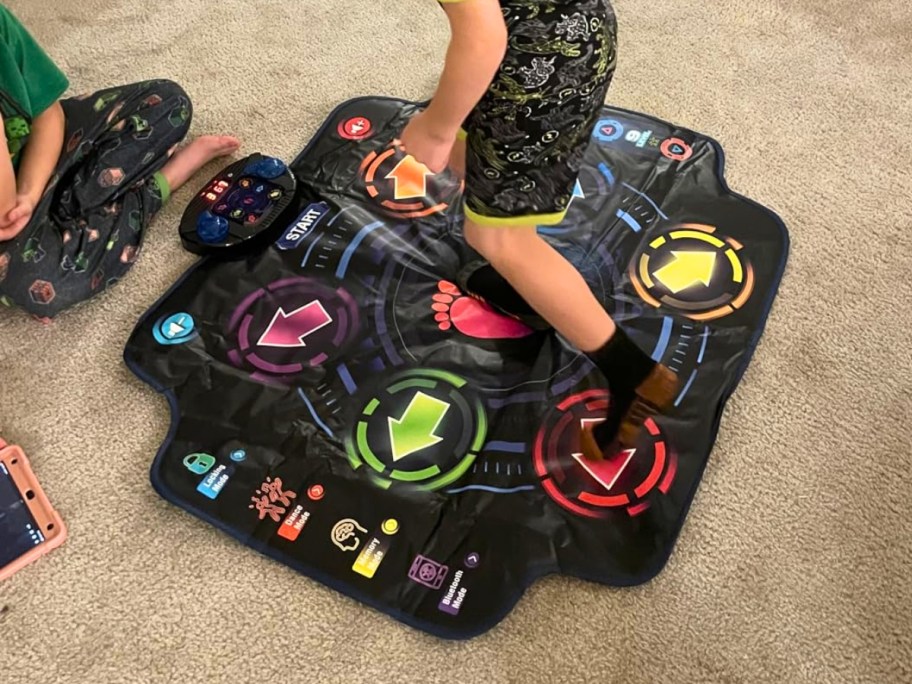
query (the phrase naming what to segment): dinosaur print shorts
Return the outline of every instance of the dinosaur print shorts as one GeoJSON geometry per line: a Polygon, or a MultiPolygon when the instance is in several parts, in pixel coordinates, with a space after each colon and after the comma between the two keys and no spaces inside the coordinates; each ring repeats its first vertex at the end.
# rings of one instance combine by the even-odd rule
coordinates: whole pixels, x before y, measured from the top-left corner
{"type": "Polygon", "coordinates": [[[595,125],[614,74],[617,51],[617,21],[609,0],[500,0],[508,31],[508,48],[504,60],[489,89],[465,122],[463,133],[467,138],[466,215],[479,225],[545,225],[559,223],[565,215],[595,125]]]}

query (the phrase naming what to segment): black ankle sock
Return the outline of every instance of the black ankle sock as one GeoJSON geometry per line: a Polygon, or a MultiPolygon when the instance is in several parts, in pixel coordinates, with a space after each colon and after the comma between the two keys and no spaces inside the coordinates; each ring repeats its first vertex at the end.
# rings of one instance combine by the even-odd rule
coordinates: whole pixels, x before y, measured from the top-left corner
{"type": "Polygon", "coordinates": [[[640,349],[630,338],[622,328],[618,327],[614,335],[601,347],[588,355],[607,379],[612,393],[619,391],[632,391],[646,378],[656,365],[652,358],[640,349]]]}
{"type": "Polygon", "coordinates": [[[604,375],[608,381],[611,394],[611,403],[606,421],[596,426],[592,432],[600,446],[607,447],[616,437],[621,420],[635,397],[635,390],[646,378],[656,365],[652,358],[639,348],[619,326],[616,332],[609,341],[597,350],[588,354],[590,358],[604,375]]]}
{"type": "Polygon", "coordinates": [[[480,297],[492,305],[506,312],[522,316],[533,316],[537,315],[534,310],[507,281],[490,265],[484,265],[473,272],[466,281],[466,285],[471,293],[480,297]]]}

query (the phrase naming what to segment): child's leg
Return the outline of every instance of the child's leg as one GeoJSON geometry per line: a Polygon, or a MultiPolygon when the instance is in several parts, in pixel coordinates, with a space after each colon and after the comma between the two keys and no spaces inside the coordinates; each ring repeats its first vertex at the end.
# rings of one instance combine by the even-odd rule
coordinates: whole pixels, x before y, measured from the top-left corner
{"type": "Polygon", "coordinates": [[[176,154],[178,146],[187,135],[192,117],[192,106],[188,96],[178,84],[167,80],[153,80],[105,90],[90,96],[64,102],[69,130],[75,131],[66,144],[66,150],[74,155],[73,168],[69,173],[72,192],[61,195],[61,213],[72,217],[84,216],[95,208],[110,204],[135,184],[154,182],[165,197],[176,190],[197,170],[216,156],[234,151],[239,146],[236,139],[223,136],[207,136],[199,139],[176,154]]]}
{"type": "Polygon", "coordinates": [[[177,151],[160,171],[172,192],[180,188],[205,165],[216,158],[231,154],[239,149],[240,143],[236,137],[223,135],[207,135],[196,138],[187,146],[177,151]]]}
{"type": "Polygon", "coordinates": [[[614,70],[617,25],[607,0],[587,0],[574,6],[574,16],[542,17],[536,4],[502,1],[511,41],[502,68],[468,122],[469,135],[466,159],[466,239],[503,277],[523,300],[581,351],[586,352],[607,379],[613,400],[605,422],[594,431],[581,434],[581,445],[588,458],[598,458],[618,437],[629,444],[637,435],[646,417],[669,404],[675,392],[676,377],[638,348],[612,320],[577,270],[537,234],[536,225],[559,223],[563,219],[614,70]],[[534,24],[539,41],[526,29],[534,24]]]}
{"type": "Polygon", "coordinates": [[[61,186],[58,192],[59,199],[52,211],[62,218],[84,218],[98,208],[111,204],[131,188],[154,178],[167,197],[168,187],[157,173],[168,159],[170,153],[187,135],[192,115],[192,106],[186,93],[171,81],[157,80],[110,88],[91,95],[63,101],[67,122],[67,135],[61,167],[61,186]]]}
{"type": "Polygon", "coordinates": [[[7,271],[0,280],[0,296],[39,317],[54,317],[63,310],[97,294],[124,276],[137,258],[147,226],[175,189],[188,178],[191,172],[222,151],[231,151],[236,145],[222,145],[217,138],[204,139],[178,161],[176,154],[170,176],[165,173],[171,154],[187,134],[192,113],[190,101],[185,92],[173,82],[159,80],[108,89],[89,96],[63,101],[67,128],[64,150],[56,173],[31,222],[16,240],[2,245],[7,271]]]}
{"type": "Polygon", "coordinates": [[[616,325],[575,267],[539,236],[535,226],[484,227],[467,219],[464,229],[465,237],[469,245],[483,256],[504,277],[532,308],[574,346],[584,352],[591,353],[601,348],[614,334],[616,325]]]}
{"type": "Polygon", "coordinates": [[[612,405],[604,423],[582,435],[582,447],[588,458],[595,458],[618,437],[623,444],[630,444],[636,439],[640,426],[649,413],[663,407],[676,392],[677,384],[674,374],[656,363],[630,340],[624,331],[618,328],[575,267],[539,236],[534,226],[485,227],[467,219],[464,229],[467,242],[486,259],[531,308],[547,321],[576,348],[588,354],[608,380],[612,396],[612,405]],[[641,406],[643,400],[652,406],[641,406]]]}
{"type": "Polygon", "coordinates": [[[16,306],[39,318],[51,318],[74,302],[68,300],[69,288],[63,284],[69,273],[60,265],[66,262],[64,252],[65,242],[71,235],[61,233],[49,215],[50,195],[46,195],[38,205],[25,229],[15,239],[0,244],[0,303],[9,306],[16,306]]]}
{"type": "Polygon", "coordinates": [[[449,170],[459,178],[464,180],[466,171],[466,134],[461,131],[452,149],[448,166],[449,170]]]}

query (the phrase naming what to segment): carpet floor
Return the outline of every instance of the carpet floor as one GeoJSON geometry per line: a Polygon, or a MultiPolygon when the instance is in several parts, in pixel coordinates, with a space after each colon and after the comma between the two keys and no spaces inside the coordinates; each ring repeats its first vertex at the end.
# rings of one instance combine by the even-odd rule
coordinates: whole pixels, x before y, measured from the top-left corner
{"type": "MultiPolygon", "coordinates": [[[[148,482],[148,467],[169,425],[166,402],[124,368],[121,351],[136,319],[194,260],[180,248],[175,226],[194,189],[182,189],[150,228],[143,256],[127,279],[96,300],[44,326],[13,310],[0,311],[0,431],[27,450],[46,490],[68,523],[70,538],[63,547],[0,586],[0,681],[7,682],[545,682],[912,682],[912,498],[910,484],[912,405],[912,136],[912,4],[889,0],[731,0],[615,0],[621,27],[620,63],[610,101],[715,136],[727,151],[730,186],[780,213],[792,233],[791,259],[764,338],[749,370],[725,411],[719,438],[678,545],[665,571],[647,586],[618,590],[556,576],[536,583],[500,627],[469,643],[448,643],[423,635],[258,555],[158,498],[148,482]]],[[[434,0],[292,1],[5,0],[70,76],[74,93],[157,76],[180,81],[196,103],[193,133],[224,132],[242,136],[246,149],[291,159],[339,101],[367,93],[420,99],[431,94],[448,34],[434,0]]]]}

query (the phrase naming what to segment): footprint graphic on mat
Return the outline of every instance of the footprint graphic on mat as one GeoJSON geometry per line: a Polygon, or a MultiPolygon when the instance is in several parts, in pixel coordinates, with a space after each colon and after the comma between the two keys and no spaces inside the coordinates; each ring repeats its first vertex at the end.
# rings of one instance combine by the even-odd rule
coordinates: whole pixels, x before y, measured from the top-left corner
{"type": "Polygon", "coordinates": [[[438,283],[438,293],[434,295],[432,307],[439,329],[445,332],[453,328],[468,336],[479,339],[517,339],[531,335],[534,331],[521,322],[508,316],[501,314],[485,303],[463,294],[455,284],[443,280],[438,283]]]}

